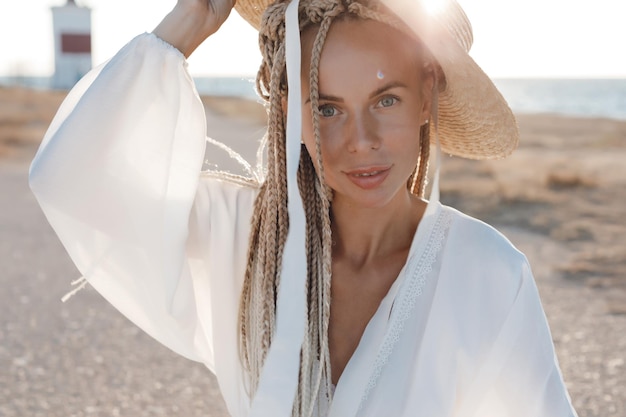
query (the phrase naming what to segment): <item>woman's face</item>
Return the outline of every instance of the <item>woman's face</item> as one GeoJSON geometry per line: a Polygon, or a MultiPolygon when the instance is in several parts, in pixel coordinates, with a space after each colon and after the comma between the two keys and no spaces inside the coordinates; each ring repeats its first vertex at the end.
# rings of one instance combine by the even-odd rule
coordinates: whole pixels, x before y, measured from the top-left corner
{"type": "MultiPolygon", "coordinates": [[[[419,130],[428,118],[433,78],[424,76],[424,63],[417,43],[401,32],[382,23],[370,20],[349,20],[336,21],[331,27],[321,53],[319,75],[319,103],[321,150],[326,184],[334,191],[333,205],[341,202],[364,207],[383,207],[403,193],[408,193],[406,186],[407,180],[415,168],[419,153],[419,130]]],[[[307,30],[302,37],[304,55],[302,68],[303,124],[303,140],[312,160],[316,160],[315,142],[309,97],[309,73],[312,47],[316,30],[307,30]]]]}

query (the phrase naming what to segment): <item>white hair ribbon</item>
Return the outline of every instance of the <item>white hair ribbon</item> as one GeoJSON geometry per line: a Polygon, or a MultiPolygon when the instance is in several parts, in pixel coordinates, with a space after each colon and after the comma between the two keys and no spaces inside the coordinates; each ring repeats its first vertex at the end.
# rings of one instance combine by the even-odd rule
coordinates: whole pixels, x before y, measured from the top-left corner
{"type": "Polygon", "coordinates": [[[432,122],[431,127],[431,139],[434,139],[436,147],[435,168],[435,172],[433,176],[433,183],[430,194],[428,208],[432,208],[439,203],[440,195],[439,185],[440,177],[440,171],[442,156],[441,144],[439,138],[438,102],[439,99],[438,94],[438,80],[433,84],[431,99],[432,100],[431,107],[431,113],[430,118],[432,122]],[[434,128],[434,136],[432,133],[432,128],[434,128]]]}
{"type": "Polygon", "coordinates": [[[305,248],[305,215],[297,181],[297,175],[300,157],[302,129],[302,111],[300,70],[301,62],[300,32],[298,14],[299,0],[292,0],[286,9],[285,16],[286,33],[285,37],[288,90],[288,101],[286,135],[286,158],[289,228],[284,249],[276,306],[276,322],[274,335],[261,372],[258,388],[252,403],[250,417],[287,417],[291,416],[299,379],[300,357],[306,326],[306,313],[307,307],[306,292],[307,266],[305,248]]]}

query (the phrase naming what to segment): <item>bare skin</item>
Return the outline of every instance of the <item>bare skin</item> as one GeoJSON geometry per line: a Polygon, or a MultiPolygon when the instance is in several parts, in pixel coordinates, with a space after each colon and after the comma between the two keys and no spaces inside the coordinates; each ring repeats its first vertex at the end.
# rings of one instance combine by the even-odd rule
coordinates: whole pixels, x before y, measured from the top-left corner
{"type": "Polygon", "coordinates": [[[366,236],[358,231],[357,222],[350,222],[348,227],[340,232],[338,225],[333,228],[337,243],[333,251],[331,297],[331,311],[329,333],[329,347],[331,359],[332,381],[336,385],[359,343],[367,325],[396,279],[406,261],[414,232],[426,205],[415,202],[413,212],[409,216],[406,228],[392,235],[393,223],[391,219],[377,219],[375,225],[362,218],[358,220],[361,225],[367,222],[370,226],[381,227],[387,221],[390,227],[386,232],[378,233],[370,229],[371,233],[366,236]]]}
{"type": "Polygon", "coordinates": [[[205,40],[219,29],[229,15],[236,0],[178,0],[177,3],[170,13],[166,16],[153,31],[153,33],[182,52],[185,57],[189,57],[194,50],[205,40]]]}

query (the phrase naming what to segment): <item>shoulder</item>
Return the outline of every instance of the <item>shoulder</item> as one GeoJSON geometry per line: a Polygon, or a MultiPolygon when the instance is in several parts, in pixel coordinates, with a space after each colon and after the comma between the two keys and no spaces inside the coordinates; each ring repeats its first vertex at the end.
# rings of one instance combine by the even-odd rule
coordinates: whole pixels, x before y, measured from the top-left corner
{"type": "Polygon", "coordinates": [[[492,330],[496,329],[499,324],[497,317],[504,317],[518,299],[521,288],[528,282],[534,281],[526,257],[506,237],[492,226],[449,207],[442,208],[451,218],[447,236],[442,252],[441,267],[439,278],[440,296],[453,301],[455,311],[467,319],[475,318],[487,333],[491,325],[495,326],[492,330]],[[491,316],[495,321],[488,323],[483,320],[491,316]]]}
{"type": "Polygon", "coordinates": [[[212,172],[201,172],[195,197],[193,215],[199,223],[208,222],[213,229],[218,224],[231,225],[241,223],[247,225],[252,215],[255,200],[260,188],[257,182],[247,178],[224,173],[212,172]]]}
{"type": "Polygon", "coordinates": [[[504,262],[523,263],[527,262],[525,256],[512,244],[510,240],[499,231],[492,226],[482,221],[467,215],[451,207],[444,206],[443,209],[451,217],[450,226],[448,231],[447,244],[452,249],[456,251],[455,255],[464,258],[478,259],[483,262],[488,261],[482,265],[504,262]]]}
{"type": "Polygon", "coordinates": [[[200,182],[202,183],[213,184],[228,188],[244,190],[247,189],[252,191],[257,190],[262,186],[256,179],[226,172],[207,170],[200,173],[200,182]]]}
{"type": "Polygon", "coordinates": [[[529,269],[526,257],[501,233],[492,226],[449,207],[442,207],[451,219],[442,255],[442,267],[448,277],[454,280],[455,284],[461,288],[465,287],[473,293],[479,288],[490,294],[497,290],[503,295],[508,293],[512,296],[516,293],[529,269]]]}
{"type": "Polygon", "coordinates": [[[253,179],[223,172],[208,171],[204,171],[200,174],[200,178],[196,198],[198,200],[206,200],[212,204],[241,205],[249,204],[253,202],[260,189],[260,184],[253,179]]]}

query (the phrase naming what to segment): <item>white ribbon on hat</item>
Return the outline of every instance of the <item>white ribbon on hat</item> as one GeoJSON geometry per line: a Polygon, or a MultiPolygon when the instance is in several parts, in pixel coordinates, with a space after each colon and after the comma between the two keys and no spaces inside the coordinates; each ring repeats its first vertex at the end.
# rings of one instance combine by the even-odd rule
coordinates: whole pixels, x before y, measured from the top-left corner
{"type": "Polygon", "coordinates": [[[306,311],[307,305],[306,292],[307,266],[305,248],[305,217],[303,205],[298,187],[297,174],[300,157],[302,128],[301,75],[300,71],[301,59],[300,32],[298,14],[299,0],[292,0],[285,11],[286,39],[286,63],[288,86],[288,101],[286,135],[286,158],[289,228],[284,248],[276,306],[276,319],[275,332],[261,372],[258,388],[251,407],[249,417],[290,417],[299,379],[300,355],[306,328],[306,311]]]}

